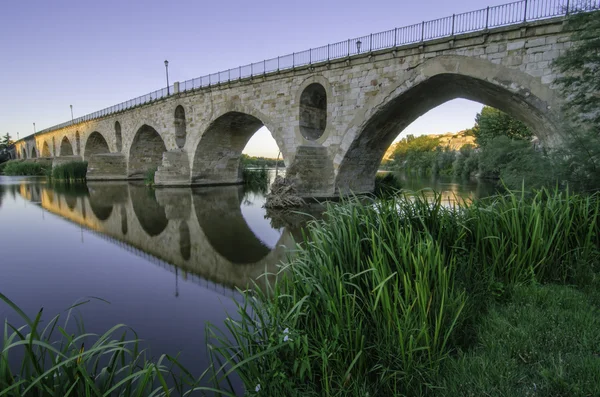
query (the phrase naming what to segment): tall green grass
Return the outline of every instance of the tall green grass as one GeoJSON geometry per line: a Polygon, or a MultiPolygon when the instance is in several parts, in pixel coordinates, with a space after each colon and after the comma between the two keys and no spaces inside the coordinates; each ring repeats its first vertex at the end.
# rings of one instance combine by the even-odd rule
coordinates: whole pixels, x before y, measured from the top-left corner
{"type": "Polygon", "coordinates": [[[33,318],[29,317],[11,300],[0,293],[0,300],[20,316],[25,325],[18,327],[5,320],[3,330],[0,354],[0,395],[9,397],[34,396],[38,397],[97,396],[181,396],[190,395],[202,377],[195,378],[170,355],[161,355],[156,361],[148,358],[145,351],[140,350],[137,334],[123,324],[116,325],[101,335],[87,333],[83,327],[83,323],[72,316],[72,310],[82,303],[70,307],[62,324],[60,314],[54,317],[42,326],[42,310],[33,318]],[[77,333],[70,333],[69,321],[77,321],[77,333]]]}
{"type": "Polygon", "coordinates": [[[52,170],[52,179],[58,181],[67,182],[65,183],[76,182],[81,182],[86,180],[87,169],[88,163],[84,161],[74,161],[55,166],[52,170]]]}
{"type": "Polygon", "coordinates": [[[256,191],[266,193],[269,184],[268,171],[264,166],[260,168],[250,168],[244,167],[242,170],[242,178],[247,189],[252,191],[256,191]]]}
{"type": "Polygon", "coordinates": [[[149,186],[154,186],[155,182],[155,175],[157,171],[157,167],[152,167],[146,171],[144,179],[144,183],[149,186]]]}
{"type": "Polygon", "coordinates": [[[584,197],[567,192],[542,190],[532,194],[509,193],[468,204],[462,202],[452,208],[443,206],[441,196],[430,199],[418,194],[380,201],[353,198],[328,208],[326,220],[310,224],[305,239],[293,257],[282,267],[272,288],[246,292],[238,310],[239,321],[227,320],[227,333],[209,326],[213,361],[218,370],[214,379],[219,382],[235,371],[250,392],[257,389],[266,395],[312,395],[317,396],[374,395],[436,395],[439,386],[436,382],[441,363],[454,351],[472,345],[474,326],[491,303],[505,300],[515,285],[533,282],[584,283],[598,273],[600,258],[600,195],[584,197]]]}
{"type": "Polygon", "coordinates": [[[6,163],[3,170],[4,174],[10,176],[42,176],[46,175],[48,171],[48,167],[43,166],[39,163],[18,160],[14,160],[6,163]]]}

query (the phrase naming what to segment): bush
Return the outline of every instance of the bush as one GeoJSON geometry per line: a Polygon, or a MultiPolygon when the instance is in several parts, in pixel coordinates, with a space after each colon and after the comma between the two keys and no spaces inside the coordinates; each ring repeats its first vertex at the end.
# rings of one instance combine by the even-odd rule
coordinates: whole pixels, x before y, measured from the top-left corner
{"type": "Polygon", "coordinates": [[[244,184],[248,190],[266,193],[268,189],[269,181],[268,173],[267,169],[263,165],[263,167],[254,169],[245,167],[242,170],[242,176],[244,184]]]}
{"type": "Polygon", "coordinates": [[[375,180],[375,185],[374,192],[375,196],[380,197],[384,197],[392,195],[399,193],[399,192],[402,187],[400,180],[395,174],[391,172],[386,172],[388,173],[377,174],[375,180]]]}
{"type": "Polygon", "coordinates": [[[40,163],[17,160],[6,162],[4,169],[5,175],[14,176],[43,176],[47,174],[49,167],[42,166],[40,163]]]}
{"type": "Polygon", "coordinates": [[[144,179],[144,183],[149,186],[153,186],[155,182],[155,174],[157,170],[157,167],[152,167],[146,171],[144,179]]]}

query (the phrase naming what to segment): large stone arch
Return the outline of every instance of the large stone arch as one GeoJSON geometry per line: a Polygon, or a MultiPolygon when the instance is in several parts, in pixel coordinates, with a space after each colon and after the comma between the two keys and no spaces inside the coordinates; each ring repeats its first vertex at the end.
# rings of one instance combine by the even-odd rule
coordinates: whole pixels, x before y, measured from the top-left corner
{"type": "Polygon", "coordinates": [[[428,111],[452,99],[463,98],[479,102],[499,109],[528,125],[547,146],[557,145],[561,139],[559,132],[560,115],[558,111],[560,102],[555,92],[538,79],[518,70],[510,69],[487,60],[461,56],[441,56],[425,62],[418,67],[408,72],[393,86],[375,96],[357,113],[343,137],[342,143],[334,159],[334,164],[337,168],[336,177],[336,192],[363,192],[372,191],[376,172],[384,153],[391,143],[409,124],[428,111]]]}
{"type": "Polygon", "coordinates": [[[130,179],[143,179],[148,171],[152,169],[156,169],[162,164],[163,153],[167,151],[165,143],[162,137],[156,129],[144,123],[137,131],[129,148],[128,165],[128,170],[127,174],[130,179]]]}
{"type": "Polygon", "coordinates": [[[105,137],[98,131],[94,131],[88,136],[84,146],[83,157],[87,159],[92,155],[99,154],[109,153],[110,151],[108,143],[105,137]]]}
{"type": "Polygon", "coordinates": [[[289,161],[276,135],[262,119],[248,113],[237,111],[229,111],[222,114],[212,121],[202,135],[196,147],[192,163],[192,184],[230,184],[242,182],[240,166],[241,154],[251,137],[264,125],[268,128],[283,154],[285,160],[289,161]]]}
{"type": "Polygon", "coordinates": [[[67,136],[64,136],[62,140],[60,145],[59,156],[73,156],[74,154],[73,147],[70,141],[67,136]]]}
{"type": "Polygon", "coordinates": [[[48,142],[46,141],[44,141],[42,146],[41,157],[52,157],[49,147],[48,142]]]}

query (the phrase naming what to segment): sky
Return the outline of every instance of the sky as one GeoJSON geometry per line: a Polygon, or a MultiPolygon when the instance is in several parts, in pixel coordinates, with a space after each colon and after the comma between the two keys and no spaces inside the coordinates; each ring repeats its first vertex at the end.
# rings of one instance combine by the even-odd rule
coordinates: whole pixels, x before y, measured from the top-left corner
{"type": "MultiPolygon", "coordinates": [[[[161,0],[77,0],[28,0],[4,2],[0,12],[0,134],[23,137],[32,134],[34,121],[37,131],[70,120],[70,104],[75,118],[153,91],[166,86],[164,59],[169,60],[169,82],[182,81],[234,67],[351,38],[502,3],[508,0],[422,0],[418,2],[395,0],[364,1],[348,0],[255,0],[251,1],[161,0]]],[[[401,134],[443,133],[471,127],[476,113],[481,110],[481,105],[464,100],[455,100],[436,108],[416,121],[401,134]]],[[[260,130],[249,143],[246,152],[253,155],[276,156],[277,149],[267,130],[260,130]]]]}

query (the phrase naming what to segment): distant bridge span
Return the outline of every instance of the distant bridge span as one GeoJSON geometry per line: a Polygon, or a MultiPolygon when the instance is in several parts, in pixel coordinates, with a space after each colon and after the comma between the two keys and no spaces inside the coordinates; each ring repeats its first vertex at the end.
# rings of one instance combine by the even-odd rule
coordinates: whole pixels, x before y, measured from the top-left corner
{"type": "Polygon", "coordinates": [[[260,127],[266,126],[279,146],[288,168],[287,175],[295,180],[300,195],[325,197],[348,191],[364,192],[373,190],[374,176],[385,151],[397,135],[414,120],[431,109],[453,98],[471,99],[497,108],[524,122],[548,146],[560,143],[561,99],[554,84],[557,74],[551,63],[573,45],[564,23],[567,0],[526,0],[485,9],[349,40],[187,81],[153,93],[40,132],[15,143],[20,158],[51,158],[54,164],[80,158],[89,161],[88,180],[141,179],[151,168],[158,168],[154,179],[158,187],[241,183],[239,168],[240,156],[247,142],[260,127]]]}

